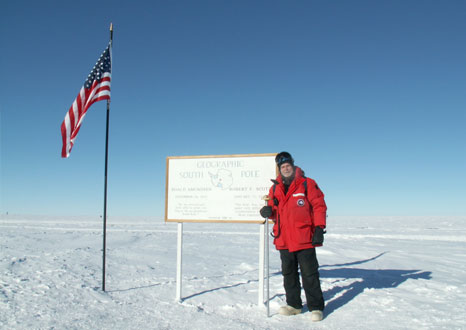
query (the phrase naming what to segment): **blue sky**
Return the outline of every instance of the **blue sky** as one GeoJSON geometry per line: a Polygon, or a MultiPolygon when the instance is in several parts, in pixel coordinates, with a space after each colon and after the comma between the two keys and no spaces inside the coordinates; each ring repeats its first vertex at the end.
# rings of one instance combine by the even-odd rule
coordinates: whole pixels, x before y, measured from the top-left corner
{"type": "Polygon", "coordinates": [[[164,216],[166,156],[262,153],[289,151],[308,176],[316,180],[326,195],[330,215],[466,215],[466,1],[133,1],[2,1],[0,8],[0,74],[1,199],[0,212],[60,215],[102,215],[106,102],[98,102],[89,109],[69,159],[62,159],[60,124],[89,72],[108,42],[110,21],[114,24],[112,91],[110,126],[108,188],[108,215],[164,216]]]}

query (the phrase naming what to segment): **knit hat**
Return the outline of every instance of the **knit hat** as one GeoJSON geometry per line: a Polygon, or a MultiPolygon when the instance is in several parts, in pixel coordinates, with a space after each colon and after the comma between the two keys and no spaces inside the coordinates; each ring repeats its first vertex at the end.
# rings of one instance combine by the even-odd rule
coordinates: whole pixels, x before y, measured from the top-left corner
{"type": "Polygon", "coordinates": [[[279,168],[280,168],[282,164],[287,163],[292,164],[290,165],[294,167],[294,161],[290,153],[283,151],[276,155],[275,161],[278,167],[279,168]]]}

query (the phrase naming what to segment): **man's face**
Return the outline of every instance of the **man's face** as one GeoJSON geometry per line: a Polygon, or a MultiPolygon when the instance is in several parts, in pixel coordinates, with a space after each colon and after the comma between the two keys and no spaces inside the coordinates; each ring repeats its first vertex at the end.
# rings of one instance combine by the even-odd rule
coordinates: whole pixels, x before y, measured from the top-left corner
{"type": "Polygon", "coordinates": [[[289,163],[285,163],[280,166],[280,172],[283,177],[287,178],[292,176],[293,174],[293,166],[289,163]]]}

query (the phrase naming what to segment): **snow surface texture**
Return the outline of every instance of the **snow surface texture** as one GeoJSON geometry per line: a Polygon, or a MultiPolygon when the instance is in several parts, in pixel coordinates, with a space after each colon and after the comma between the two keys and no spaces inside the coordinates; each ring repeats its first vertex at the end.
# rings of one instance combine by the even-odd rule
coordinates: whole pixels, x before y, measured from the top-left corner
{"type": "Polygon", "coordinates": [[[265,306],[258,306],[259,224],[218,224],[184,223],[182,302],[175,302],[176,288],[176,261],[177,225],[150,218],[108,218],[106,292],[101,291],[102,271],[102,220],[98,218],[60,218],[9,215],[0,217],[0,329],[9,329],[279,329],[466,329],[466,217],[329,217],[325,245],[317,250],[326,307],[323,322],[312,323],[306,307],[301,315],[288,317],[277,314],[278,308],[285,303],[279,257],[272,244],[270,252],[270,303],[271,317],[267,319],[265,306]]]}

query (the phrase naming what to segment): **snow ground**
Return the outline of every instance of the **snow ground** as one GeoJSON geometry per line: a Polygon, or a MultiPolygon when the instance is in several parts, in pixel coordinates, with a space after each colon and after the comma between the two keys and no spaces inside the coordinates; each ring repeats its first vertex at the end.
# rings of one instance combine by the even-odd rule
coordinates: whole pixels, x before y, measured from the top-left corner
{"type": "Polygon", "coordinates": [[[182,302],[175,302],[176,286],[176,255],[177,225],[152,218],[108,218],[106,292],[102,292],[102,219],[81,217],[4,216],[0,217],[0,329],[7,329],[301,329],[466,329],[466,217],[329,217],[325,246],[317,249],[323,291],[326,302],[325,319],[319,323],[312,323],[308,312],[290,317],[277,315],[278,308],[285,303],[279,257],[272,244],[270,252],[270,266],[271,317],[267,318],[265,306],[257,306],[258,290],[259,224],[224,224],[184,223],[182,302]]]}

